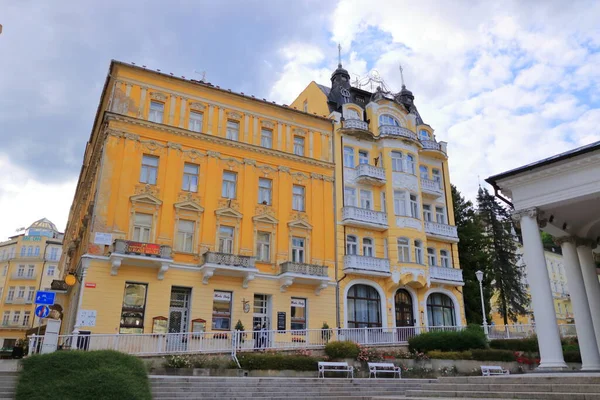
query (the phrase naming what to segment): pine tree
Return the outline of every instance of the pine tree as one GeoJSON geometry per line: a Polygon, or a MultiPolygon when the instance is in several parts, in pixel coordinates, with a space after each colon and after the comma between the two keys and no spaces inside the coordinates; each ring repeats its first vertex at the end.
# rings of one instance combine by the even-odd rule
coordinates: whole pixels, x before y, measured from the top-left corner
{"type": "Polygon", "coordinates": [[[504,324],[508,325],[509,320],[515,322],[518,316],[526,313],[529,300],[523,281],[524,268],[518,265],[519,256],[517,252],[517,241],[512,219],[509,211],[504,207],[485,189],[480,188],[477,195],[478,214],[482,221],[488,241],[487,252],[489,259],[489,273],[492,279],[492,287],[498,294],[496,306],[504,320],[504,324]]]}
{"type": "Polygon", "coordinates": [[[484,272],[484,278],[483,285],[484,291],[483,295],[486,312],[489,316],[490,310],[490,301],[492,294],[490,283],[492,279],[487,269],[489,265],[488,256],[486,251],[488,238],[484,234],[483,228],[479,217],[471,201],[465,199],[453,184],[452,187],[452,195],[455,219],[455,223],[457,227],[459,241],[458,245],[459,257],[459,262],[462,269],[464,282],[463,293],[465,312],[467,323],[482,324],[482,315],[479,283],[474,272],[480,270],[484,272]]]}

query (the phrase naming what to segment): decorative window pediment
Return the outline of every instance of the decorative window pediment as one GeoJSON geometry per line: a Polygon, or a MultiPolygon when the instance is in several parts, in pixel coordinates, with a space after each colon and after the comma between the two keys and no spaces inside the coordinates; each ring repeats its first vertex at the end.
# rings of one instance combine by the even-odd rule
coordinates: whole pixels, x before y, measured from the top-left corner
{"type": "Polygon", "coordinates": [[[278,220],[274,217],[270,215],[266,214],[263,214],[253,217],[253,221],[256,223],[261,223],[259,222],[270,224],[278,224],[278,220]]]}
{"type": "Polygon", "coordinates": [[[288,222],[288,227],[291,228],[296,228],[308,230],[312,230],[312,225],[307,222],[308,221],[300,220],[296,220],[294,221],[288,222]]]}
{"type": "Polygon", "coordinates": [[[191,211],[193,212],[202,213],[204,212],[204,208],[199,205],[191,200],[189,200],[180,202],[174,204],[174,207],[179,210],[191,211]]]}
{"type": "Polygon", "coordinates": [[[238,211],[232,208],[228,207],[224,208],[218,209],[215,212],[216,215],[222,217],[229,217],[239,219],[241,219],[243,215],[238,211]]]}
{"type": "Polygon", "coordinates": [[[142,193],[142,194],[135,195],[130,197],[130,199],[133,204],[140,203],[144,203],[148,204],[157,205],[157,206],[162,205],[162,201],[156,197],[150,194],[146,193],[142,193]]]}

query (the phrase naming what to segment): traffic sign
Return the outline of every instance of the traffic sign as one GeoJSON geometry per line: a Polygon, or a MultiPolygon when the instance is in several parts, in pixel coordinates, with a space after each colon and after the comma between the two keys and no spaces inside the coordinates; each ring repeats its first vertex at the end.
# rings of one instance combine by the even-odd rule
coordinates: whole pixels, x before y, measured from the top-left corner
{"type": "Polygon", "coordinates": [[[50,312],[50,308],[46,305],[40,305],[36,307],[35,311],[35,315],[39,317],[40,318],[47,318],[50,312]]]}
{"type": "Polygon", "coordinates": [[[42,305],[54,305],[55,301],[55,292],[43,291],[37,291],[35,300],[35,304],[42,305]]]}

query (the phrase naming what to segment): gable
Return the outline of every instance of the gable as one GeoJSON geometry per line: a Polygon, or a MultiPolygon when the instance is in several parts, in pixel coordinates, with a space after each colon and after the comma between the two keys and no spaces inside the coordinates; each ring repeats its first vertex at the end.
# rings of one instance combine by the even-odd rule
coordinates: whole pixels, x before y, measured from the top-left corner
{"type": "Polygon", "coordinates": [[[150,194],[146,193],[142,193],[142,194],[135,195],[130,197],[130,199],[133,204],[138,203],[143,203],[155,205],[161,205],[162,201],[156,197],[150,194]]]}

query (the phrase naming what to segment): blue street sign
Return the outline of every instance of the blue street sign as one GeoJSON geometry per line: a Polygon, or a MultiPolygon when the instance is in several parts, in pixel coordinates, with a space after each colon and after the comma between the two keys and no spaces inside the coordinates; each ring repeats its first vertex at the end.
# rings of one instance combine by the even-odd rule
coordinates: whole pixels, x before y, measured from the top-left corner
{"type": "Polygon", "coordinates": [[[43,291],[37,291],[35,300],[35,304],[42,305],[54,305],[55,301],[55,292],[43,291]]]}
{"type": "Polygon", "coordinates": [[[35,311],[35,315],[41,318],[45,318],[49,315],[50,309],[48,306],[44,305],[40,305],[36,307],[35,311]]]}

